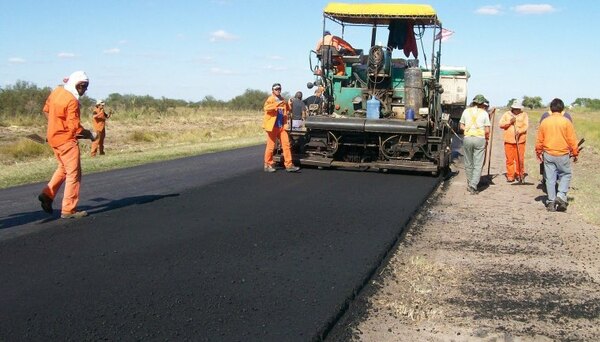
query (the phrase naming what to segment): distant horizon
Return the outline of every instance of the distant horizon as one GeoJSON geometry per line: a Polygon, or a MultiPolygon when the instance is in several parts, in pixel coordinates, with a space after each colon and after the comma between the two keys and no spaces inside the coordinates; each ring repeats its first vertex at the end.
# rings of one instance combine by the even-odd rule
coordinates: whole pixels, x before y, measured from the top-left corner
{"type": "MultiPolygon", "coordinates": [[[[229,99],[218,99],[210,94],[199,100],[189,100],[177,98],[173,98],[162,96],[158,97],[148,94],[141,95],[130,93],[111,93],[104,97],[99,98],[90,96],[86,93],[84,96],[94,100],[100,99],[105,100],[112,94],[117,94],[122,96],[129,95],[139,97],[143,97],[148,96],[154,99],[159,99],[164,98],[168,100],[182,101],[190,103],[195,103],[202,102],[207,97],[213,97],[216,101],[221,101],[226,103],[232,100],[236,97],[243,95],[247,90],[256,91],[262,91],[270,95],[270,92],[257,89],[248,88],[241,93],[236,95],[229,99]]],[[[585,99],[600,100],[600,98],[578,97],[568,102],[562,99],[564,103],[570,107],[575,107],[579,105],[573,103],[579,99],[585,99]]],[[[50,86],[40,86],[32,82],[23,80],[17,80],[17,81],[25,82],[34,85],[40,89],[49,88],[51,90],[58,86],[61,86],[62,84],[55,85],[54,87],[50,86]]],[[[501,108],[508,108],[511,99],[508,98],[505,105],[492,105],[492,107],[501,108]]],[[[290,98],[294,95],[288,92],[283,92],[282,95],[286,98],[290,98]]],[[[528,95],[524,95],[516,99],[521,101],[525,96],[532,97],[536,97],[537,95],[530,96],[528,95]]],[[[537,108],[545,108],[553,98],[546,103],[542,102],[543,106],[537,108]]],[[[4,86],[0,86],[0,89],[7,89],[5,87],[17,85],[15,84],[4,86]]],[[[467,106],[469,105],[470,101],[467,101],[467,106]]]]}

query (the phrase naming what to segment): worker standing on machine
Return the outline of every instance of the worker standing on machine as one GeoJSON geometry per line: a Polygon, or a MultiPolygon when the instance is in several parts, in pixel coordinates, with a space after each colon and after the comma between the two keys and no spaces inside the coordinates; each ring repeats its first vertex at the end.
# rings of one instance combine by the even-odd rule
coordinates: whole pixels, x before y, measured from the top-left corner
{"type": "Polygon", "coordinates": [[[284,164],[287,172],[296,172],[301,169],[293,164],[291,151],[290,140],[287,132],[284,128],[289,121],[289,113],[291,106],[291,99],[287,102],[281,95],[282,88],[280,83],[276,83],[272,85],[272,93],[267,99],[264,105],[264,110],[263,127],[267,134],[267,140],[264,158],[264,172],[275,172],[274,162],[273,157],[277,139],[280,141],[283,152],[284,160],[284,164]]]}
{"type": "Polygon", "coordinates": [[[357,54],[353,47],[348,42],[341,38],[333,35],[328,31],[324,31],[323,37],[319,38],[315,48],[317,55],[320,56],[324,69],[333,69],[335,74],[341,76],[345,75],[345,64],[342,55],[350,55],[352,56],[357,54]]]}
{"type": "Polygon", "coordinates": [[[525,172],[524,159],[528,126],[528,114],[523,111],[523,105],[519,102],[515,100],[511,105],[510,111],[505,112],[501,118],[499,123],[499,127],[504,130],[504,146],[506,162],[506,180],[510,183],[516,180],[520,182],[524,181],[525,172]]]}
{"type": "Polygon", "coordinates": [[[484,108],[487,101],[483,95],[476,95],[472,101],[471,106],[463,111],[460,121],[460,127],[464,132],[463,146],[464,154],[464,165],[467,181],[467,190],[472,194],[477,194],[483,165],[485,156],[486,142],[489,138],[491,124],[488,113],[484,108]]]}

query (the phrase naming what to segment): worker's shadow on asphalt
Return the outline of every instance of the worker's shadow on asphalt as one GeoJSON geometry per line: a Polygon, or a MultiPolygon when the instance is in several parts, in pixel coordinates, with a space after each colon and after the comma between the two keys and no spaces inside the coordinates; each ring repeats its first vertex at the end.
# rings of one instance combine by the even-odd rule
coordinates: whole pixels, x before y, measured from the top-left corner
{"type": "MultiPolygon", "coordinates": [[[[41,221],[38,223],[43,223],[51,221],[56,219],[60,216],[51,216],[40,209],[34,211],[22,213],[15,214],[4,217],[0,219],[0,230],[3,229],[26,224],[38,221],[41,221]]],[[[60,214],[57,210],[54,212],[60,214]]]]}
{"type": "MultiPolygon", "coordinates": [[[[150,195],[136,196],[113,200],[100,197],[91,199],[88,201],[100,203],[97,205],[84,205],[79,207],[78,209],[87,211],[91,215],[129,206],[134,205],[139,205],[148,203],[170,197],[176,197],[180,194],[167,194],[165,195],[150,195]]],[[[37,210],[23,213],[14,214],[0,219],[0,229],[4,229],[35,222],[38,224],[42,224],[59,219],[60,219],[60,211],[55,209],[52,215],[47,214],[40,209],[37,210]]]]}
{"type": "Polygon", "coordinates": [[[100,203],[96,206],[81,206],[80,209],[87,211],[91,215],[101,213],[108,211],[133,205],[138,205],[150,203],[159,200],[166,198],[179,196],[179,194],[167,194],[163,195],[148,195],[128,197],[126,198],[114,200],[102,197],[93,198],[88,201],[100,203]]]}

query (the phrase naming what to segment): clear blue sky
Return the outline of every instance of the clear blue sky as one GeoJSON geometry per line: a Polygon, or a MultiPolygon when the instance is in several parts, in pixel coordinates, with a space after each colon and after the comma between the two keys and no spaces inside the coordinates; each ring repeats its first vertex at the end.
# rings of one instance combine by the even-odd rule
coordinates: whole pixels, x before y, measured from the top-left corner
{"type": "MultiPolygon", "coordinates": [[[[322,10],[328,1],[190,0],[68,1],[0,0],[0,87],[14,84],[18,80],[31,82],[41,87],[58,85],[62,78],[77,70],[87,71],[91,81],[87,96],[98,99],[113,93],[143,95],[198,101],[209,95],[227,101],[249,89],[269,91],[272,83],[280,82],[289,94],[299,90],[309,94],[306,83],[313,80],[308,65],[308,57],[322,31],[322,10]]],[[[405,1],[403,2],[431,4],[446,28],[455,32],[443,45],[442,64],[467,67],[472,76],[469,83],[469,98],[481,92],[495,105],[505,105],[512,97],[541,96],[544,104],[557,96],[569,103],[578,97],[600,98],[600,50],[598,42],[600,2],[594,1],[459,1],[405,1]]],[[[348,29],[345,36],[356,48],[367,48],[370,40],[361,36],[351,37],[348,29]]],[[[331,27],[334,34],[342,34],[337,27],[331,27]]]]}

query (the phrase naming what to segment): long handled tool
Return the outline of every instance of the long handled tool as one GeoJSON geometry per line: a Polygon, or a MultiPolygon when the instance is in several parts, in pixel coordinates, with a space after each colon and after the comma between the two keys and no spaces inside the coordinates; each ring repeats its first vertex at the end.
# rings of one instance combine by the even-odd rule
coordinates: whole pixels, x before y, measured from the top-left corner
{"type": "Polygon", "coordinates": [[[491,125],[489,141],[490,142],[489,149],[489,155],[487,167],[487,175],[489,178],[490,174],[490,170],[492,153],[493,139],[494,126],[495,116],[495,109],[494,109],[491,115],[491,125]]]}
{"type": "MultiPolygon", "coordinates": [[[[88,130],[84,130],[84,131],[81,135],[77,135],[76,138],[79,139],[88,139],[92,141],[96,140],[97,136],[97,133],[88,130]]],[[[40,134],[29,134],[24,137],[34,142],[41,144],[45,144],[47,143],[47,139],[39,135],[40,134]]]]}
{"type": "MultiPolygon", "coordinates": [[[[515,130],[515,139],[517,152],[517,156],[516,160],[517,164],[517,171],[521,171],[522,162],[520,156],[520,152],[519,147],[517,129],[516,131],[516,126],[513,122],[513,126],[515,130]]],[[[519,173],[519,179],[518,183],[513,184],[515,185],[533,185],[533,183],[528,183],[524,182],[524,171],[523,174],[519,173]]]]}
{"type": "Polygon", "coordinates": [[[523,174],[521,173],[522,169],[520,152],[519,147],[518,135],[516,125],[516,120],[514,124],[513,122],[514,133],[516,146],[517,154],[516,163],[517,161],[517,168],[519,180],[518,179],[519,184],[523,184],[524,172],[523,174]]]}

